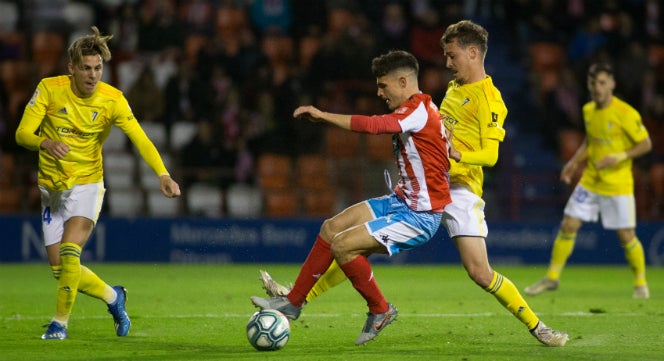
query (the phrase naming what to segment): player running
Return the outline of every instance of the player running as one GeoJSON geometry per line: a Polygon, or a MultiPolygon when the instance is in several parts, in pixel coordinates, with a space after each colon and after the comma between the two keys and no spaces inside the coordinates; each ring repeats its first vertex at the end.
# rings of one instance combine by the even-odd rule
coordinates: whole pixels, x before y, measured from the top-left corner
{"type": "Polygon", "coordinates": [[[81,252],[92,232],[101,210],[104,193],[102,158],[102,146],[114,125],[124,131],[147,163],[158,176],[162,193],[169,198],[180,196],[179,185],[170,177],[157,150],[139,125],[121,91],[101,81],[104,63],[112,58],[107,43],[113,35],[101,36],[98,29],[92,26],[94,34],[82,36],[72,43],[68,50],[70,74],[42,79],[26,107],[16,133],[16,142],[27,149],[39,152],[38,184],[41,194],[41,217],[45,246],[54,277],[58,280],[56,312],[46,331],[41,338],[47,340],[59,340],[68,338],[67,325],[78,291],[106,302],[113,317],[117,336],[128,335],[131,323],[125,309],[126,291],[122,286],[109,286],[80,261],[81,252]]]}

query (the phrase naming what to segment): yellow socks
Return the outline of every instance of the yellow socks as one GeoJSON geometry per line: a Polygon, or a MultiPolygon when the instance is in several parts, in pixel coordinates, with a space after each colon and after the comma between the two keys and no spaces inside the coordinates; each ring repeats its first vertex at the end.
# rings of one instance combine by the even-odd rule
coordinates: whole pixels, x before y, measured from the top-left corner
{"type": "Polygon", "coordinates": [[[306,297],[306,301],[309,302],[313,299],[347,279],[347,277],[343,271],[339,266],[335,259],[326,271],[317,281],[309,292],[306,297]]]}
{"type": "Polygon", "coordinates": [[[499,302],[531,330],[534,329],[539,321],[538,317],[534,314],[515,286],[509,279],[494,271],[493,279],[489,286],[484,290],[494,295],[499,302]]]}
{"type": "Polygon", "coordinates": [[[75,300],[81,276],[81,267],[80,263],[81,247],[73,243],[66,242],[60,245],[60,254],[62,266],[58,282],[57,295],[56,314],[54,320],[66,326],[75,300]]]}
{"type": "Polygon", "coordinates": [[[565,265],[574,248],[576,233],[565,233],[560,230],[554,242],[552,250],[550,264],[546,276],[552,280],[558,280],[565,265]]]}
{"type": "Polygon", "coordinates": [[[646,285],[645,268],[645,258],[643,248],[641,243],[636,236],[629,243],[624,246],[624,250],[626,259],[634,275],[634,286],[642,286],[646,285]]]}
{"type": "Polygon", "coordinates": [[[104,301],[109,304],[115,301],[117,295],[113,289],[96,275],[95,273],[85,266],[81,265],[81,276],[78,290],[83,293],[90,296],[104,301]]]}
{"type": "MultiPolygon", "coordinates": [[[[103,281],[91,270],[85,266],[81,264],[81,276],[79,284],[78,291],[95,298],[100,299],[109,304],[115,301],[117,295],[111,286],[110,286],[103,281]]],[[[51,266],[53,275],[56,280],[59,280],[62,270],[62,265],[51,266]]]]}

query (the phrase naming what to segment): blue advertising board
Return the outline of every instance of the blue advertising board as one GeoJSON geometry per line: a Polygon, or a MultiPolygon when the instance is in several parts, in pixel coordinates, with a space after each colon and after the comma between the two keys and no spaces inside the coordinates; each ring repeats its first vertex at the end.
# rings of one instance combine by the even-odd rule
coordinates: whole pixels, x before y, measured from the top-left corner
{"type": "MultiPolygon", "coordinates": [[[[98,224],[82,255],[84,261],[109,262],[164,262],[187,263],[300,263],[305,259],[321,225],[321,219],[272,219],[148,218],[115,218],[105,217],[98,224]]],[[[559,223],[526,223],[500,222],[488,224],[490,229],[487,244],[491,264],[544,264],[548,262],[551,247],[559,223]]],[[[39,218],[26,216],[0,216],[1,241],[0,246],[0,262],[26,262],[46,260],[39,218]]],[[[579,233],[574,252],[568,263],[591,264],[625,264],[624,255],[614,232],[603,230],[599,224],[585,224],[579,233]]],[[[459,257],[455,247],[442,227],[432,241],[418,248],[392,257],[374,255],[371,261],[397,264],[408,263],[459,263],[459,257]]],[[[646,252],[646,258],[649,265],[664,265],[664,223],[655,223],[640,223],[637,232],[646,252]]]]}

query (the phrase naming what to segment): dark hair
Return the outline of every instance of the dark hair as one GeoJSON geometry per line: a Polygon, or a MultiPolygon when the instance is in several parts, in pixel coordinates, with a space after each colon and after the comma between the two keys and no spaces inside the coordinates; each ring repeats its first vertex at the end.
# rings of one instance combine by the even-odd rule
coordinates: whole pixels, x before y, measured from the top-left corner
{"type": "Polygon", "coordinates": [[[392,50],[387,53],[374,58],[371,65],[372,73],[376,78],[384,76],[395,70],[405,68],[414,71],[416,77],[419,71],[419,65],[417,60],[414,55],[406,51],[400,50],[392,50]]]}
{"type": "Polygon", "coordinates": [[[459,46],[464,49],[469,45],[477,45],[482,55],[485,56],[488,50],[488,31],[480,25],[468,20],[463,20],[447,27],[443,35],[440,40],[440,45],[442,48],[446,44],[456,39],[459,46]]]}
{"type": "Polygon", "coordinates": [[[603,72],[610,76],[614,76],[614,71],[612,66],[610,64],[606,63],[593,63],[589,68],[588,72],[588,76],[594,78],[600,73],[603,72]]]}
{"type": "Polygon", "coordinates": [[[91,26],[93,34],[83,36],[79,38],[70,45],[68,49],[68,52],[70,63],[75,65],[81,63],[83,56],[94,55],[100,55],[103,61],[109,61],[111,58],[111,53],[108,47],[107,43],[114,35],[110,35],[102,36],[96,26],[91,26]]]}

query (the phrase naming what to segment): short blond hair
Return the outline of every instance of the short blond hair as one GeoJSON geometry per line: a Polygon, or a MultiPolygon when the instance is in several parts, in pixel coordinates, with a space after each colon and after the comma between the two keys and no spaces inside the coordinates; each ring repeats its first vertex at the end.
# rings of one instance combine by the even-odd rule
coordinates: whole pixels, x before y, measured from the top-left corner
{"type": "Polygon", "coordinates": [[[100,55],[103,61],[108,62],[111,58],[111,54],[107,42],[114,37],[111,35],[102,36],[96,26],[91,26],[93,34],[83,36],[74,41],[68,48],[69,62],[74,65],[82,63],[83,56],[94,55],[100,55]]]}

